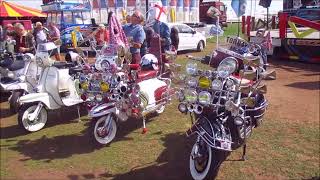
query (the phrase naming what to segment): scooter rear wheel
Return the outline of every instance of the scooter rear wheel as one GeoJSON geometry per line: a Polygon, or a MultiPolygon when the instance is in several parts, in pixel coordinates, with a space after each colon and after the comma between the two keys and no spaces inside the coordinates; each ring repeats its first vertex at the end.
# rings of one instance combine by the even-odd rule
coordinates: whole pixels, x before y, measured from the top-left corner
{"type": "Polygon", "coordinates": [[[32,122],[29,118],[28,115],[29,115],[35,111],[38,105],[38,101],[37,103],[31,103],[23,105],[19,111],[18,116],[18,122],[19,126],[23,127],[26,131],[31,132],[33,132],[41,130],[45,125],[47,121],[47,109],[46,111],[45,107],[42,107],[39,113],[38,117],[36,117],[32,122]]]}

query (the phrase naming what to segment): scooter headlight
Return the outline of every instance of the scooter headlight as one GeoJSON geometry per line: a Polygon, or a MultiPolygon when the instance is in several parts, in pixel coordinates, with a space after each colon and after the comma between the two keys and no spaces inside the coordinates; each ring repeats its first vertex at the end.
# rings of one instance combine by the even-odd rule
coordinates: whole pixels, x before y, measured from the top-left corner
{"type": "Polygon", "coordinates": [[[88,90],[89,84],[88,86],[88,82],[84,82],[80,84],[81,88],[84,90],[88,90]]]}
{"type": "Polygon", "coordinates": [[[9,78],[14,79],[16,78],[16,76],[14,72],[10,71],[9,71],[7,75],[9,78]]]}
{"type": "Polygon", "coordinates": [[[210,93],[206,91],[203,91],[199,93],[198,98],[200,104],[206,105],[210,104],[211,100],[211,95],[210,93]]]}
{"type": "Polygon", "coordinates": [[[205,89],[209,88],[211,83],[211,80],[208,78],[204,76],[203,76],[199,78],[199,87],[205,89]]]}
{"type": "Polygon", "coordinates": [[[101,82],[100,84],[100,88],[102,92],[107,92],[109,89],[109,84],[104,82],[101,82]]]}
{"type": "Polygon", "coordinates": [[[219,91],[223,89],[223,84],[221,80],[216,79],[212,81],[211,85],[213,90],[219,91]]]}
{"type": "Polygon", "coordinates": [[[188,109],[187,108],[186,104],[182,103],[181,102],[178,106],[179,111],[182,113],[186,113],[188,109]]]}
{"type": "Polygon", "coordinates": [[[194,90],[188,89],[185,93],[185,98],[187,102],[191,103],[195,103],[197,101],[198,95],[196,91],[194,90]]]}
{"type": "Polygon", "coordinates": [[[191,75],[195,75],[197,72],[197,64],[195,63],[188,63],[186,66],[186,70],[187,74],[191,75]]]}
{"type": "Polygon", "coordinates": [[[196,78],[191,77],[191,78],[188,79],[187,82],[188,87],[192,87],[193,88],[197,87],[198,82],[196,78]]]}
{"type": "Polygon", "coordinates": [[[90,93],[88,94],[88,98],[90,101],[94,101],[95,97],[94,94],[90,93]]]}
{"type": "Polygon", "coordinates": [[[98,102],[100,102],[104,99],[103,98],[101,94],[97,94],[95,97],[98,102]]]}
{"type": "Polygon", "coordinates": [[[219,77],[224,78],[226,78],[236,71],[238,67],[238,62],[235,58],[231,57],[226,57],[228,58],[223,59],[220,63],[217,69],[217,70],[219,77]]]}

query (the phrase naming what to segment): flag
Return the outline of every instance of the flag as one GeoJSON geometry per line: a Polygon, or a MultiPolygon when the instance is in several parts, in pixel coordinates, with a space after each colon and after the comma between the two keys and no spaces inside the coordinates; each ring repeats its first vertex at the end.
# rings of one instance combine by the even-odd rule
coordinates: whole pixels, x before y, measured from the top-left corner
{"type": "Polygon", "coordinates": [[[267,34],[268,35],[266,35],[264,40],[262,44],[262,46],[266,48],[270,51],[272,48],[272,40],[271,35],[269,30],[267,34]]]}
{"type": "Polygon", "coordinates": [[[97,0],[92,0],[92,8],[95,9],[99,9],[100,8],[99,1],[97,0]]]}
{"type": "Polygon", "coordinates": [[[107,4],[106,0],[100,0],[100,8],[107,8],[107,4]]]}
{"type": "Polygon", "coordinates": [[[177,0],[177,7],[183,7],[183,0],[177,0]]]}
{"type": "Polygon", "coordinates": [[[246,8],[247,3],[246,0],[232,0],[231,5],[231,6],[238,17],[239,17],[245,14],[246,8]]]}
{"type": "Polygon", "coordinates": [[[177,6],[177,0],[171,0],[170,2],[170,6],[177,6]]]}
{"type": "Polygon", "coordinates": [[[124,0],[115,0],[116,2],[116,7],[124,7],[124,0]]]}
{"type": "Polygon", "coordinates": [[[108,6],[111,7],[115,7],[115,0],[108,0],[108,6]]]}

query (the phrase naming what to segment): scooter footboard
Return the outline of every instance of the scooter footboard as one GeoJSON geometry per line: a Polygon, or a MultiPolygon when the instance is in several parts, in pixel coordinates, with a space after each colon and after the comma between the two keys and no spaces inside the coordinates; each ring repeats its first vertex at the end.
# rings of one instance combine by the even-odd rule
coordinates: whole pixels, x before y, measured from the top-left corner
{"type": "Polygon", "coordinates": [[[225,132],[229,132],[225,129],[221,129],[224,128],[222,125],[215,121],[212,122],[204,116],[197,119],[196,123],[193,124],[191,128],[187,130],[186,134],[188,137],[194,134],[197,134],[203,140],[211,147],[217,149],[227,151],[232,151],[231,146],[232,142],[231,137],[231,135],[225,132]]]}
{"type": "Polygon", "coordinates": [[[31,93],[26,95],[25,95],[19,98],[19,103],[21,104],[37,102],[41,102],[45,104],[49,109],[57,109],[61,107],[62,105],[62,101],[61,104],[57,104],[60,102],[55,101],[52,96],[51,96],[47,93],[31,93]]]}

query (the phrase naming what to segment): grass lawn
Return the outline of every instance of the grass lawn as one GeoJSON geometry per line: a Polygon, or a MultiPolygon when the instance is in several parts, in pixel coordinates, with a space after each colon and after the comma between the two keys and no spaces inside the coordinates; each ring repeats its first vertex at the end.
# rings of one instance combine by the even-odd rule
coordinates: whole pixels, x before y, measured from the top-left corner
{"type": "MultiPolygon", "coordinates": [[[[178,102],[174,101],[168,106],[162,115],[151,117],[147,124],[148,134],[141,134],[142,120],[130,119],[126,122],[119,123],[117,137],[109,146],[97,148],[93,145],[92,132],[88,131],[90,120],[85,116],[80,117],[82,121],[78,123],[76,108],[65,109],[59,113],[53,113],[49,115],[49,121],[46,128],[38,132],[27,134],[19,128],[16,121],[17,115],[8,115],[8,104],[1,100],[1,156],[0,179],[14,178],[41,179],[90,179],[94,178],[117,179],[190,179],[189,170],[189,155],[194,138],[187,139],[184,133],[190,126],[189,117],[178,112],[177,108],[178,102]]],[[[239,160],[242,152],[240,148],[232,153],[222,165],[217,179],[307,179],[320,176],[319,165],[319,138],[319,123],[314,124],[302,123],[288,123],[282,119],[275,113],[267,113],[263,125],[255,130],[249,141],[247,150],[248,160],[244,162],[239,160]]],[[[214,43],[209,41],[207,49],[202,53],[190,52],[196,56],[200,56],[210,53],[214,47],[214,43]]],[[[176,62],[185,66],[187,61],[184,54],[180,54],[176,62]]]]}

